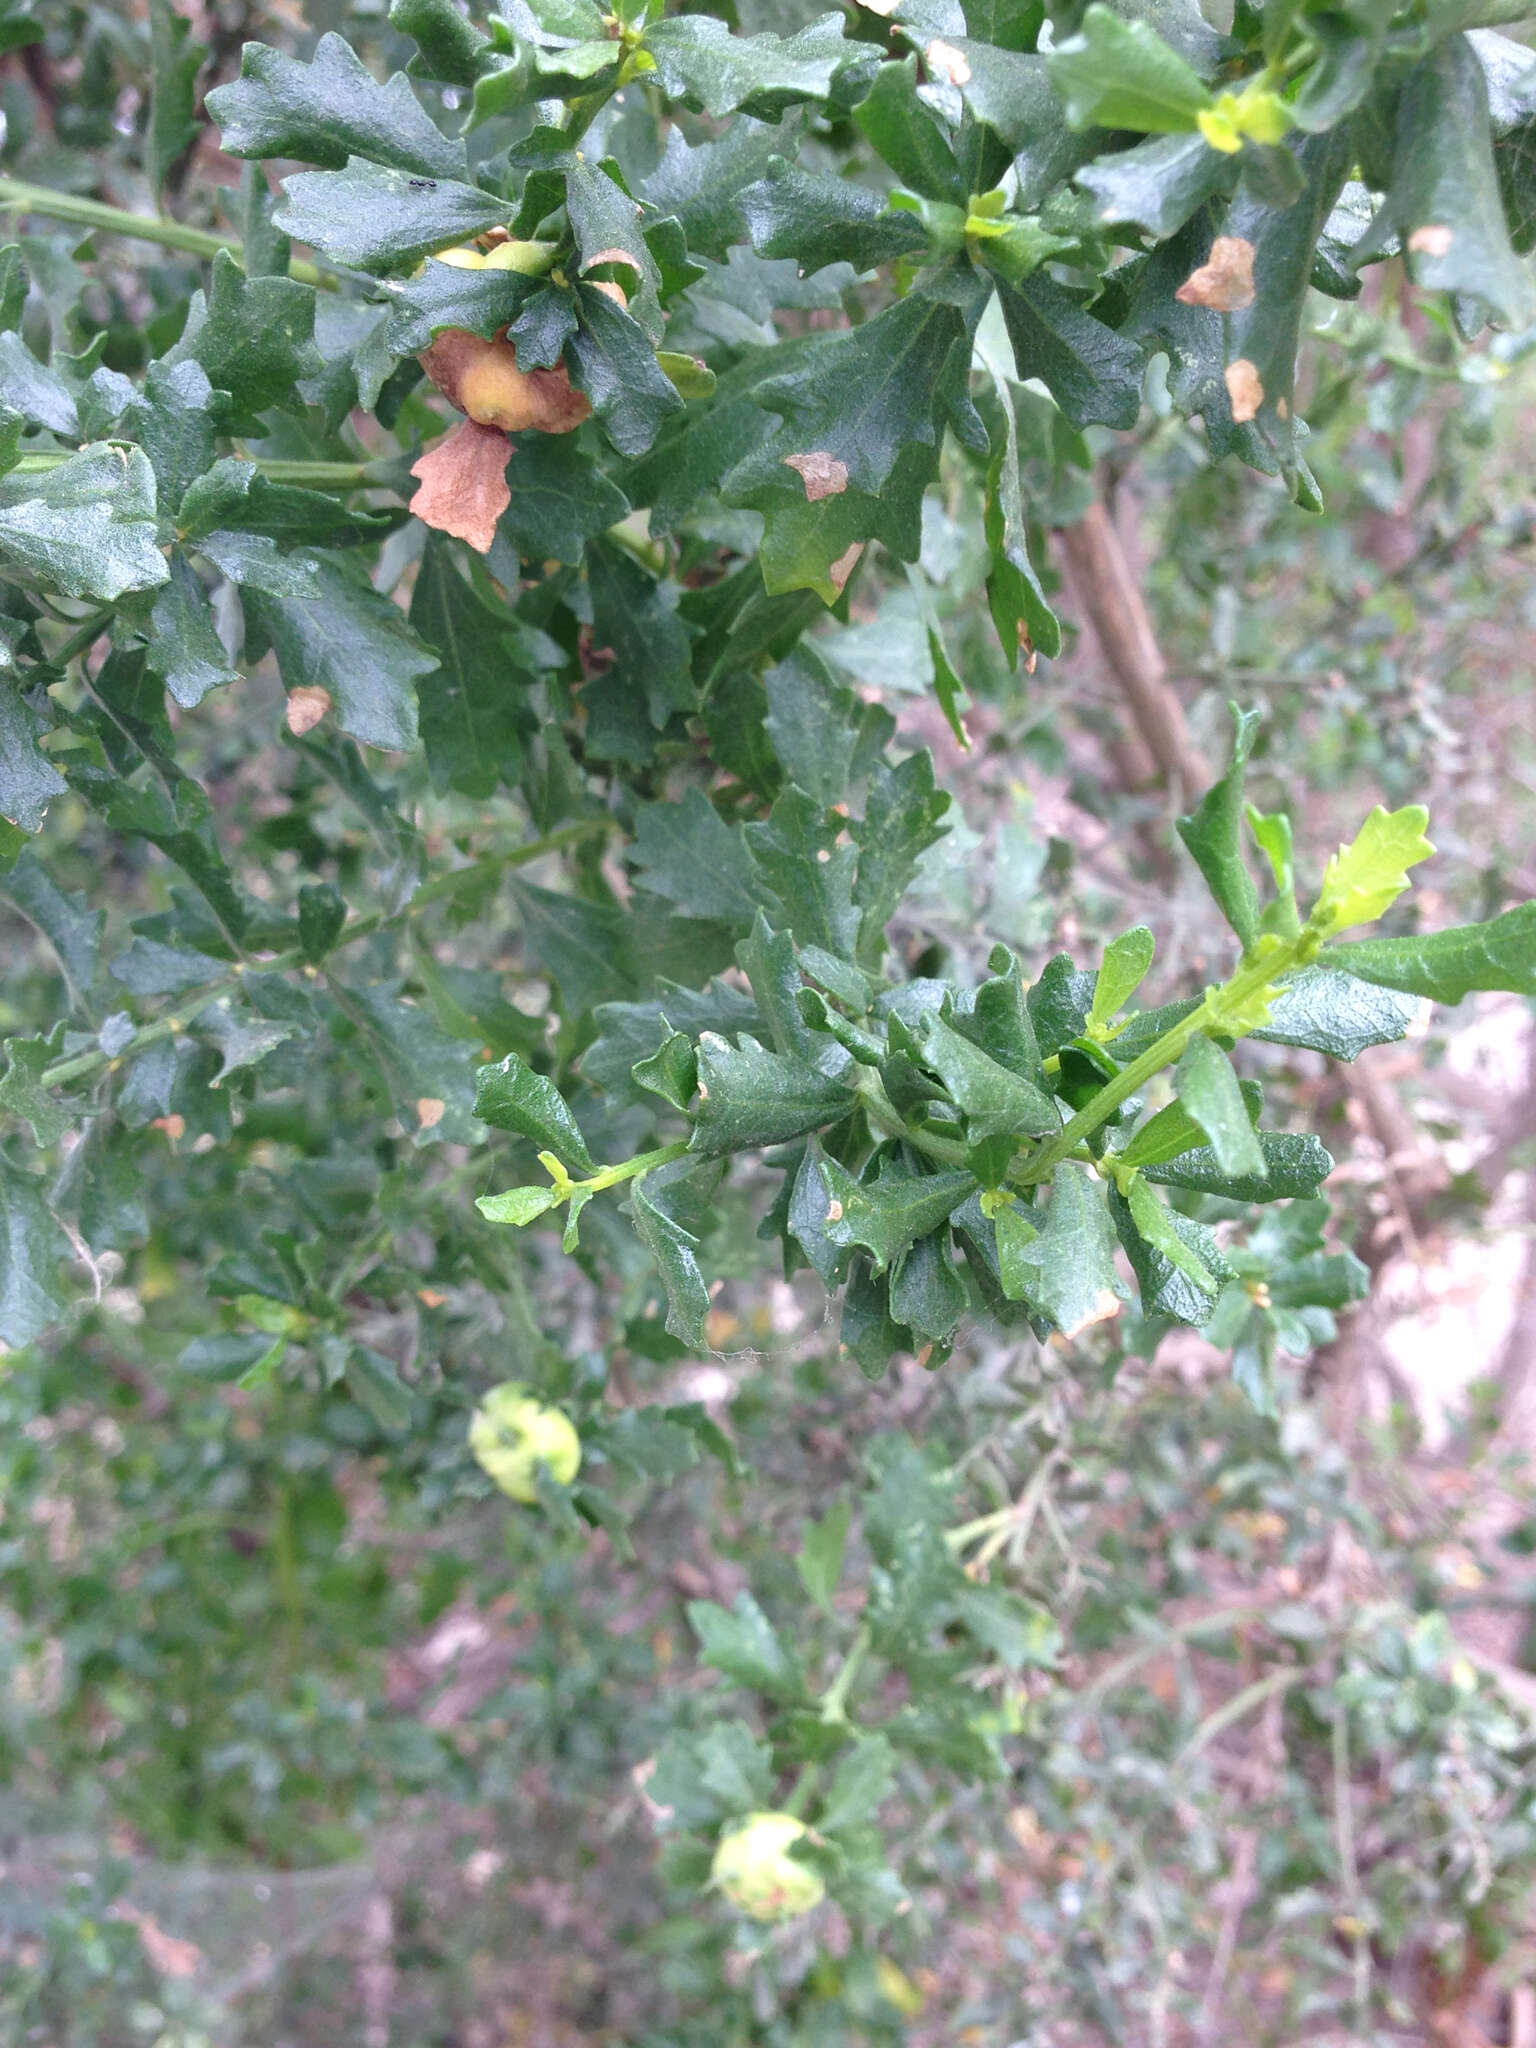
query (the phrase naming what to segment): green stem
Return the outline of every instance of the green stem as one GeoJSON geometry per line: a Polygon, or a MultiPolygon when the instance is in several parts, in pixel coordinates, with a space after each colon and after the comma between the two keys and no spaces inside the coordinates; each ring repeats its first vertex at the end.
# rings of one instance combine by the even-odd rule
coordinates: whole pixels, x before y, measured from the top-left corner
{"type": "MultiPolygon", "coordinates": [[[[223,249],[243,265],[243,247],[238,239],[194,228],[176,221],[131,213],[99,201],[10,178],[0,178],[0,208],[34,214],[125,237],[149,242],[210,260],[223,249]]],[[[336,281],[311,261],[291,259],[288,275],[310,285],[334,289],[336,281]]]]}
{"type": "MultiPolygon", "coordinates": [[[[349,946],[465,888],[511,868],[520,867],[600,831],[613,830],[613,821],[605,817],[582,821],[503,853],[494,854],[443,875],[423,887],[401,911],[388,916],[375,912],[352,921],[339,937],[333,951],[349,946]]],[[[175,1011],[138,1028],[115,1056],[96,1050],[62,1058],[43,1069],[39,1079],[44,1087],[62,1087],[130,1059],[149,1046],[186,1029],[188,1022],[211,1003],[238,990],[247,966],[243,963],[225,975],[181,997],[175,1011]]],[[[305,964],[304,953],[295,949],[256,964],[261,972],[283,972],[305,964]]]]}
{"type": "Polygon", "coordinates": [[[1308,928],[1276,945],[1257,960],[1245,962],[1225,984],[1207,991],[1200,1005],[1162,1035],[1138,1057],[1103,1086],[1057,1135],[1031,1154],[1008,1176],[1016,1185],[1031,1186],[1048,1179],[1057,1165],[1096,1132],[1118,1107],[1166,1067],[1176,1063],[1195,1035],[1212,1030],[1227,1036],[1226,1021],[1277,978],[1317,951],[1318,935],[1308,928]]]}
{"type": "Polygon", "coordinates": [[[857,1065],[852,1076],[852,1085],[861,1099],[869,1121],[890,1135],[898,1137],[915,1149],[943,1164],[959,1168],[965,1168],[968,1148],[962,1141],[946,1139],[911,1127],[890,1102],[877,1071],[873,1068],[857,1065]]]}
{"type": "MultiPolygon", "coordinates": [[[[266,479],[274,483],[347,491],[372,487],[386,487],[389,479],[379,473],[390,466],[366,462],[306,461],[246,456],[240,459],[251,461],[266,479]]],[[[8,475],[42,475],[54,471],[75,457],[75,450],[34,451],[21,456],[8,475]]]]}
{"type": "Polygon", "coordinates": [[[626,1181],[637,1178],[659,1167],[686,1156],[690,1149],[690,1140],[683,1139],[634,1157],[617,1165],[601,1169],[596,1175],[571,1185],[595,1194],[626,1181]]]}
{"type": "Polygon", "coordinates": [[[871,1646],[870,1630],[866,1625],[861,1627],[838,1671],[820,1699],[820,1721],[828,1725],[845,1724],[847,1720],[846,1703],[854,1681],[871,1646]]]}

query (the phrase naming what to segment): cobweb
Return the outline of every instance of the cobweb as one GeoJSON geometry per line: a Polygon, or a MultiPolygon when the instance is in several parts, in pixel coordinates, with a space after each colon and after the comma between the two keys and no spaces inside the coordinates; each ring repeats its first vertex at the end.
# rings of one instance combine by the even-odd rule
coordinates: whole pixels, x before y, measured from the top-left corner
{"type": "Polygon", "coordinates": [[[215,2031],[221,2048],[241,2039],[240,2003],[279,1979],[294,1963],[358,1921],[379,1892],[381,1867],[397,1867],[418,1844],[416,1831],[382,1831],[355,1860],[299,1871],[219,1864],[203,1860],[174,1863],[117,1852],[107,1831],[57,1826],[58,1816],[0,1797],[0,1944],[7,1950],[45,1941],[54,1915],[84,1894],[112,1900],[107,1913],[136,1927],[146,1960],[182,2019],[215,2031]]]}

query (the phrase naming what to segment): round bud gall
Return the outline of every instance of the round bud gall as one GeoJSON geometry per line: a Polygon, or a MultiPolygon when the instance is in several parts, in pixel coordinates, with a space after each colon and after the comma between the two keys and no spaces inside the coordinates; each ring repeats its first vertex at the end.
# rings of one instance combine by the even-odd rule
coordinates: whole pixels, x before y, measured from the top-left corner
{"type": "Polygon", "coordinates": [[[807,1834],[805,1823],[784,1812],[757,1812],[731,1828],[719,1841],[712,1865],[712,1881],[738,1910],[761,1922],[783,1922],[809,1912],[825,1897],[825,1884],[819,1872],[791,1855],[791,1846],[807,1834]]]}
{"type": "Polygon", "coordinates": [[[569,1419],[559,1410],[539,1402],[521,1383],[509,1382],[489,1390],[471,1421],[468,1439],[472,1454],[501,1490],[515,1500],[532,1503],[538,1499],[537,1472],[542,1466],[556,1484],[569,1485],[581,1464],[580,1437],[569,1419]]]}

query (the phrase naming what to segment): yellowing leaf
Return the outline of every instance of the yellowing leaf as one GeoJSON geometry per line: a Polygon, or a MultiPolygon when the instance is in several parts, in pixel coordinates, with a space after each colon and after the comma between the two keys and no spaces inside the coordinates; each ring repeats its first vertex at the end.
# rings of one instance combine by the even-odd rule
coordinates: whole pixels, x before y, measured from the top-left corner
{"type": "Polygon", "coordinates": [[[1353,843],[1341,847],[1329,863],[1310,922],[1326,936],[1377,920],[1410,885],[1407,870],[1437,851],[1423,834],[1429,815],[1422,805],[1410,805],[1390,813],[1378,806],[1371,812],[1353,843]]]}

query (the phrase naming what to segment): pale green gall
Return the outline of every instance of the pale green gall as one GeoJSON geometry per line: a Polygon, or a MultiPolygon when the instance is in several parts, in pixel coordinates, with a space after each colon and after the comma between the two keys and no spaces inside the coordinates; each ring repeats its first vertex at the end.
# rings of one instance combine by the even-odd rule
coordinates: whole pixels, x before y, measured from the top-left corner
{"type": "Polygon", "coordinates": [[[537,1473],[541,1466],[556,1484],[570,1485],[581,1465],[581,1443],[576,1429],[564,1413],[535,1399],[521,1383],[507,1382],[489,1391],[471,1420],[468,1439],[472,1454],[501,1490],[515,1500],[531,1503],[538,1499],[537,1473]]]}
{"type": "Polygon", "coordinates": [[[772,1811],[753,1813],[722,1836],[713,1859],[711,1879],[733,1906],[755,1920],[767,1923],[786,1921],[810,1912],[825,1897],[825,1883],[819,1873],[790,1854],[793,1845],[807,1834],[806,1825],[792,1814],[772,1811]]]}

